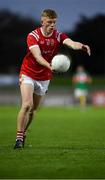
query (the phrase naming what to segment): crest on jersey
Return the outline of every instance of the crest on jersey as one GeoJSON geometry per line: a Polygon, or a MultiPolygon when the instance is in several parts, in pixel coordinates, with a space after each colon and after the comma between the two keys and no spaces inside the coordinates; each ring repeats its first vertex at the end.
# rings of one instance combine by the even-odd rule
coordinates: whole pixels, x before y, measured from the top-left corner
{"type": "Polygon", "coordinates": [[[42,40],[41,39],[40,44],[44,44],[44,41],[42,40]]]}
{"type": "Polygon", "coordinates": [[[46,39],[46,45],[49,46],[54,46],[54,39],[46,39]]]}

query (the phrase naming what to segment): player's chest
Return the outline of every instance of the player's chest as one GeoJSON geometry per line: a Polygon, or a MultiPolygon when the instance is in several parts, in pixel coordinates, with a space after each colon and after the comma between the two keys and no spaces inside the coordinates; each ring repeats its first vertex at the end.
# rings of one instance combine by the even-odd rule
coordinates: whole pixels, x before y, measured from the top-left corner
{"type": "Polygon", "coordinates": [[[39,45],[41,49],[46,49],[47,48],[51,49],[55,48],[59,46],[59,41],[58,43],[57,39],[53,38],[42,38],[40,39],[39,40],[39,45]]]}

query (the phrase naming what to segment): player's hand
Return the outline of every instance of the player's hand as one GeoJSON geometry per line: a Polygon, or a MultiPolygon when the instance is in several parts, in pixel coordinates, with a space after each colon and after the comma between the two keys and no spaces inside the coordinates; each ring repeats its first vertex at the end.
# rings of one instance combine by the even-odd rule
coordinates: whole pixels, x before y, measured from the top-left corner
{"type": "Polygon", "coordinates": [[[91,55],[91,51],[89,46],[87,45],[82,45],[82,50],[88,53],[89,57],[91,55]]]}
{"type": "Polygon", "coordinates": [[[53,70],[51,64],[50,65],[49,63],[47,68],[51,70],[52,72],[53,70]]]}
{"type": "Polygon", "coordinates": [[[51,64],[51,71],[54,73],[56,73],[56,69],[55,71],[52,66],[51,64]]]}
{"type": "Polygon", "coordinates": [[[52,72],[55,73],[59,73],[57,71],[52,68],[52,72]]]}
{"type": "Polygon", "coordinates": [[[59,73],[55,70],[52,70],[53,73],[57,73],[57,74],[59,73]]]}

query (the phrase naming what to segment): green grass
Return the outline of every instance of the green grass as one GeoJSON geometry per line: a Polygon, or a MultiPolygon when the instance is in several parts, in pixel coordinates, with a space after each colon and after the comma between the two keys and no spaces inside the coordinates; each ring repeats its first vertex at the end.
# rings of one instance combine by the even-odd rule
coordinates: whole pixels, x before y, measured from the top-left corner
{"type": "Polygon", "coordinates": [[[65,107],[57,107],[41,108],[37,115],[36,119],[33,123],[29,130],[25,148],[24,150],[14,150],[13,146],[15,138],[16,122],[16,118],[18,111],[18,107],[0,107],[0,178],[11,179],[18,178],[29,179],[33,178],[34,179],[58,179],[65,178],[72,179],[98,179],[105,178],[105,114],[104,116],[105,108],[100,108],[88,107],[85,109],[65,107]]]}

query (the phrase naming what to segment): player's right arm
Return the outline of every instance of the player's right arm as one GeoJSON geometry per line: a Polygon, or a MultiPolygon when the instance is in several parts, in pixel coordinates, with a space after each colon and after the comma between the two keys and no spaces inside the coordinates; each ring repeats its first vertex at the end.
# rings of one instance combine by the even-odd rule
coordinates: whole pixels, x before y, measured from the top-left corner
{"type": "Polygon", "coordinates": [[[35,47],[30,48],[30,50],[32,54],[38,63],[43,66],[48,68],[48,69],[52,70],[51,65],[45,60],[41,54],[41,50],[40,50],[39,46],[35,46],[35,47]]]}
{"type": "Polygon", "coordinates": [[[41,65],[51,70],[52,70],[50,63],[45,60],[42,55],[41,52],[38,42],[38,37],[39,39],[38,33],[37,35],[34,31],[30,33],[27,37],[27,44],[30,51],[37,62],[41,65]]]}

